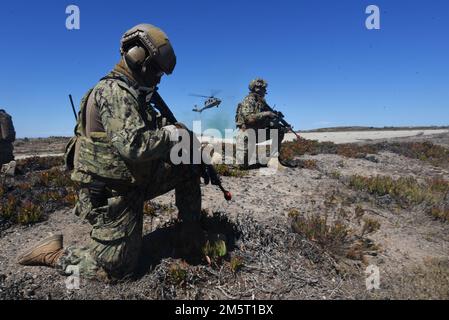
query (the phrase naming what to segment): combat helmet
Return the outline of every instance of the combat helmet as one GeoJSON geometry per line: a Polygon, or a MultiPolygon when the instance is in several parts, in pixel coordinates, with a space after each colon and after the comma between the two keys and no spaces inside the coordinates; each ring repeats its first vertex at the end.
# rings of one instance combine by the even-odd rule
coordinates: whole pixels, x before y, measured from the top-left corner
{"type": "Polygon", "coordinates": [[[259,89],[264,89],[266,90],[268,86],[268,84],[264,79],[260,78],[255,78],[257,79],[252,80],[250,84],[249,85],[249,90],[252,92],[256,92],[258,88],[259,89]]]}
{"type": "Polygon", "coordinates": [[[164,73],[168,75],[172,73],[176,65],[176,56],[167,35],[160,29],[149,24],[139,24],[128,31],[124,34],[121,40],[121,53],[129,67],[137,71],[145,73],[151,70],[156,74],[162,75],[164,73]]]}

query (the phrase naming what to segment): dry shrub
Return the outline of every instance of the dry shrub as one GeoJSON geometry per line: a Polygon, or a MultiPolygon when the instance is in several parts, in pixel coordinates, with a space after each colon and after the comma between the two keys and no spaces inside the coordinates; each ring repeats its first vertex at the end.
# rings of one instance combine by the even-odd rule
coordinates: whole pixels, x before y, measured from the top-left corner
{"type": "Polygon", "coordinates": [[[69,192],[63,199],[64,203],[67,205],[72,207],[75,206],[78,200],[78,196],[76,192],[74,191],[69,191],[69,192]]]}
{"type": "Polygon", "coordinates": [[[363,226],[361,234],[363,236],[373,233],[379,230],[381,226],[380,222],[378,220],[371,218],[365,218],[363,221],[363,226]]]}
{"type": "Polygon", "coordinates": [[[449,166],[449,149],[439,145],[436,145],[430,142],[411,142],[407,143],[389,143],[377,144],[376,146],[378,149],[392,152],[409,158],[416,159],[427,162],[433,165],[448,168],[449,166]]]}
{"type": "Polygon", "coordinates": [[[373,242],[364,237],[368,235],[377,232],[380,228],[380,223],[374,219],[365,218],[363,226],[361,228],[349,225],[351,220],[359,221],[363,215],[365,211],[361,207],[357,209],[352,213],[342,208],[337,209],[338,203],[329,200],[328,208],[329,212],[305,214],[301,214],[297,209],[290,210],[288,214],[293,231],[301,235],[307,239],[316,243],[327,252],[339,257],[343,257],[355,260],[364,260],[364,256],[377,251],[378,249],[373,242]]]}
{"type": "Polygon", "coordinates": [[[303,160],[302,163],[302,167],[305,169],[312,170],[316,170],[318,168],[317,161],[315,160],[303,160]]]}
{"type": "Polygon", "coordinates": [[[310,155],[325,154],[335,154],[350,158],[367,158],[367,154],[377,154],[382,151],[389,151],[409,158],[416,159],[427,162],[433,165],[448,168],[449,166],[449,149],[442,146],[433,144],[429,142],[392,143],[384,143],[360,145],[360,144],[337,144],[330,142],[320,142],[313,140],[300,139],[299,141],[287,142],[282,144],[281,155],[284,159],[292,160],[291,159],[308,154],[310,155]]]}
{"type": "Polygon", "coordinates": [[[188,265],[185,263],[180,262],[176,262],[171,265],[168,270],[168,279],[170,283],[177,286],[181,286],[186,282],[188,275],[188,265]]]}
{"type": "Polygon", "coordinates": [[[397,179],[387,176],[366,177],[355,175],[348,178],[348,185],[355,190],[363,191],[376,196],[384,196],[388,195],[404,208],[408,208],[412,206],[421,205],[425,206],[428,213],[432,216],[439,219],[448,221],[449,182],[439,178],[428,179],[425,183],[421,183],[413,177],[402,177],[397,179]]]}
{"type": "Polygon", "coordinates": [[[230,268],[231,270],[234,274],[238,272],[242,269],[244,265],[243,258],[242,258],[238,256],[235,256],[231,258],[230,263],[230,268]]]}
{"type": "Polygon", "coordinates": [[[432,207],[430,210],[430,215],[436,219],[444,221],[449,222],[449,208],[447,207],[432,207]]]}
{"type": "Polygon", "coordinates": [[[77,192],[79,185],[71,181],[69,173],[57,167],[52,166],[60,164],[60,158],[32,158],[21,161],[22,173],[12,180],[4,181],[0,184],[0,217],[14,223],[25,224],[29,224],[42,221],[47,214],[66,207],[75,205],[77,200],[77,192]],[[39,169],[53,167],[44,171],[39,169]],[[34,171],[37,167],[38,171],[34,171]]]}
{"type": "Polygon", "coordinates": [[[43,212],[42,213],[42,208],[38,205],[35,204],[30,201],[27,201],[20,206],[17,216],[17,222],[24,225],[38,222],[41,220],[43,212]]]}
{"type": "Polygon", "coordinates": [[[0,202],[0,216],[5,219],[12,219],[16,213],[17,208],[19,204],[19,199],[15,196],[11,194],[10,193],[5,201],[0,202]]]}
{"type": "Polygon", "coordinates": [[[220,176],[233,177],[239,178],[243,177],[247,175],[247,172],[244,171],[225,164],[220,164],[214,166],[217,172],[220,176]]]}
{"type": "Polygon", "coordinates": [[[31,157],[33,158],[22,159],[17,161],[17,165],[16,168],[18,172],[23,174],[28,172],[48,170],[55,167],[61,167],[64,163],[63,157],[31,157]]]}
{"type": "Polygon", "coordinates": [[[341,255],[343,247],[349,242],[349,238],[352,232],[351,228],[342,220],[331,220],[327,214],[322,215],[316,214],[302,215],[296,210],[292,210],[288,213],[291,218],[292,229],[297,233],[302,235],[309,240],[319,244],[324,249],[341,255]]]}

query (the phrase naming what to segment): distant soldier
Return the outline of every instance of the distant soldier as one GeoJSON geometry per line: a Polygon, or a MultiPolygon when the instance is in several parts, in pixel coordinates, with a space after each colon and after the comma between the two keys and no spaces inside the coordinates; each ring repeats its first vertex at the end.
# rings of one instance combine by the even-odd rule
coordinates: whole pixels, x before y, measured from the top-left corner
{"type": "MultiPolygon", "coordinates": [[[[243,169],[260,166],[260,159],[257,154],[256,143],[261,143],[273,139],[273,144],[271,145],[270,158],[279,158],[281,144],[284,138],[286,132],[285,128],[279,125],[278,115],[270,110],[265,99],[268,85],[266,81],[260,78],[258,78],[250,82],[249,88],[250,92],[238,106],[236,114],[236,126],[239,131],[237,137],[237,160],[243,169]],[[255,132],[255,141],[251,141],[252,135],[250,131],[255,132]],[[265,135],[260,135],[262,131],[265,135]]],[[[286,165],[283,161],[279,159],[280,163],[286,165]]]]}
{"type": "Polygon", "coordinates": [[[170,160],[170,152],[175,143],[171,138],[174,132],[186,126],[179,124],[168,124],[149,103],[163,75],[172,73],[176,63],[175,53],[165,33],[152,25],[141,24],[124,33],[121,44],[122,59],[112,72],[102,79],[82,100],[76,131],[75,147],[69,144],[66,154],[69,165],[74,150],[72,179],[80,183],[82,187],[74,213],[86,220],[93,226],[89,245],[83,248],[73,247],[63,248],[61,235],[57,235],[42,242],[19,258],[19,262],[24,265],[43,265],[55,267],[68,274],[76,266],[84,278],[121,279],[132,275],[137,267],[142,247],[143,203],[174,189],[180,222],[177,241],[183,252],[201,253],[204,233],[200,224],[201,206],[200,167],[192,165],[173,165],[170,160]]]}
{"type": "Polygon", "coordinates": [[[4,111],[6,110],[0,109],[0,167],[4,164],[8,163],[14,160],[13,151],[13,142],[15,141],[16,135],[11,116],[4,111]]]}

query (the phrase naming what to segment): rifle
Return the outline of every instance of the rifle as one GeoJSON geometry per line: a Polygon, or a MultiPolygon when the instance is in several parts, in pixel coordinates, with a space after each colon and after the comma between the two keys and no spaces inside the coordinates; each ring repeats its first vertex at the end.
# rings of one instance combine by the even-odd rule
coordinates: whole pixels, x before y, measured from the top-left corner
{"type": "MultiPolygon", "coordinates": [[[[205,182],[206,186],[210,181],[211,184],[216,186],[220,189],[223,194],[225,199],[228,201],[232,200],[232,194],[223,187],[221,179],[218,173],[213,165],[209,165],[203,164],[204,168],[207,178],[205,178],[205,182]]],[[[168,106],[158,92],[157,93],[157,87],[154,92],[150,101],[150,104],[155,108],[161,112],[162,116],[166,118],[170,123],[174,124],[178,123],[176,118],[168,106]]]]}
{"type": "Polygon", "coordinates": [[[302,139],[297,132],[295,132],[292,125],[290,125],[284,118],[286,117],[279,111],[277,111],[273,108],[267,105],[267,107],[268,111],[272,112],[277,115],[277,118],[279,122],[284,128],[293,133],[297,137],[298,141],[298,142],[302,139]]]}
{"type": "Polygon", "coordinates": [[[72,108],[72,110],[74,114],[76,120],[78,120],[77,117],[77,115],[75,107],[72,96],[73,95],[69,94],[69,97],[72,108]]]}

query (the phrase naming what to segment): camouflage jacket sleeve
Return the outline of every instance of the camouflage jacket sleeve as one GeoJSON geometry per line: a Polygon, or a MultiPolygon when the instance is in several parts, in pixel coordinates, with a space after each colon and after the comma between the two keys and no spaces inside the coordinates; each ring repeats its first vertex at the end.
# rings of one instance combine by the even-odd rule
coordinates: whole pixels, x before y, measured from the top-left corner
{"type": "Polygon", "coordinates": [[[172,144],[170,140],[170,133],[162,129],[153,128],[149,128],[139,112],[139,104],[136,96],[115,81],[107,80],[99,83],[94,93],[96,102],[99,108],[102,123],[109,138],[113,145],[126,160],[134,161],[138,161],[136,162],[166,158],[170,151],[172,144]]]}
{"type": "Polygon", "coordinates": [[[238,125],[242,125],[244,124],[248,126],[257,125],[266,121],[267,120],[267,116],[265,112],[262,107],[262,104],[256,100],[256,98],[252,95],[248,95],[241,104],[237,118],[238,125]]]}

